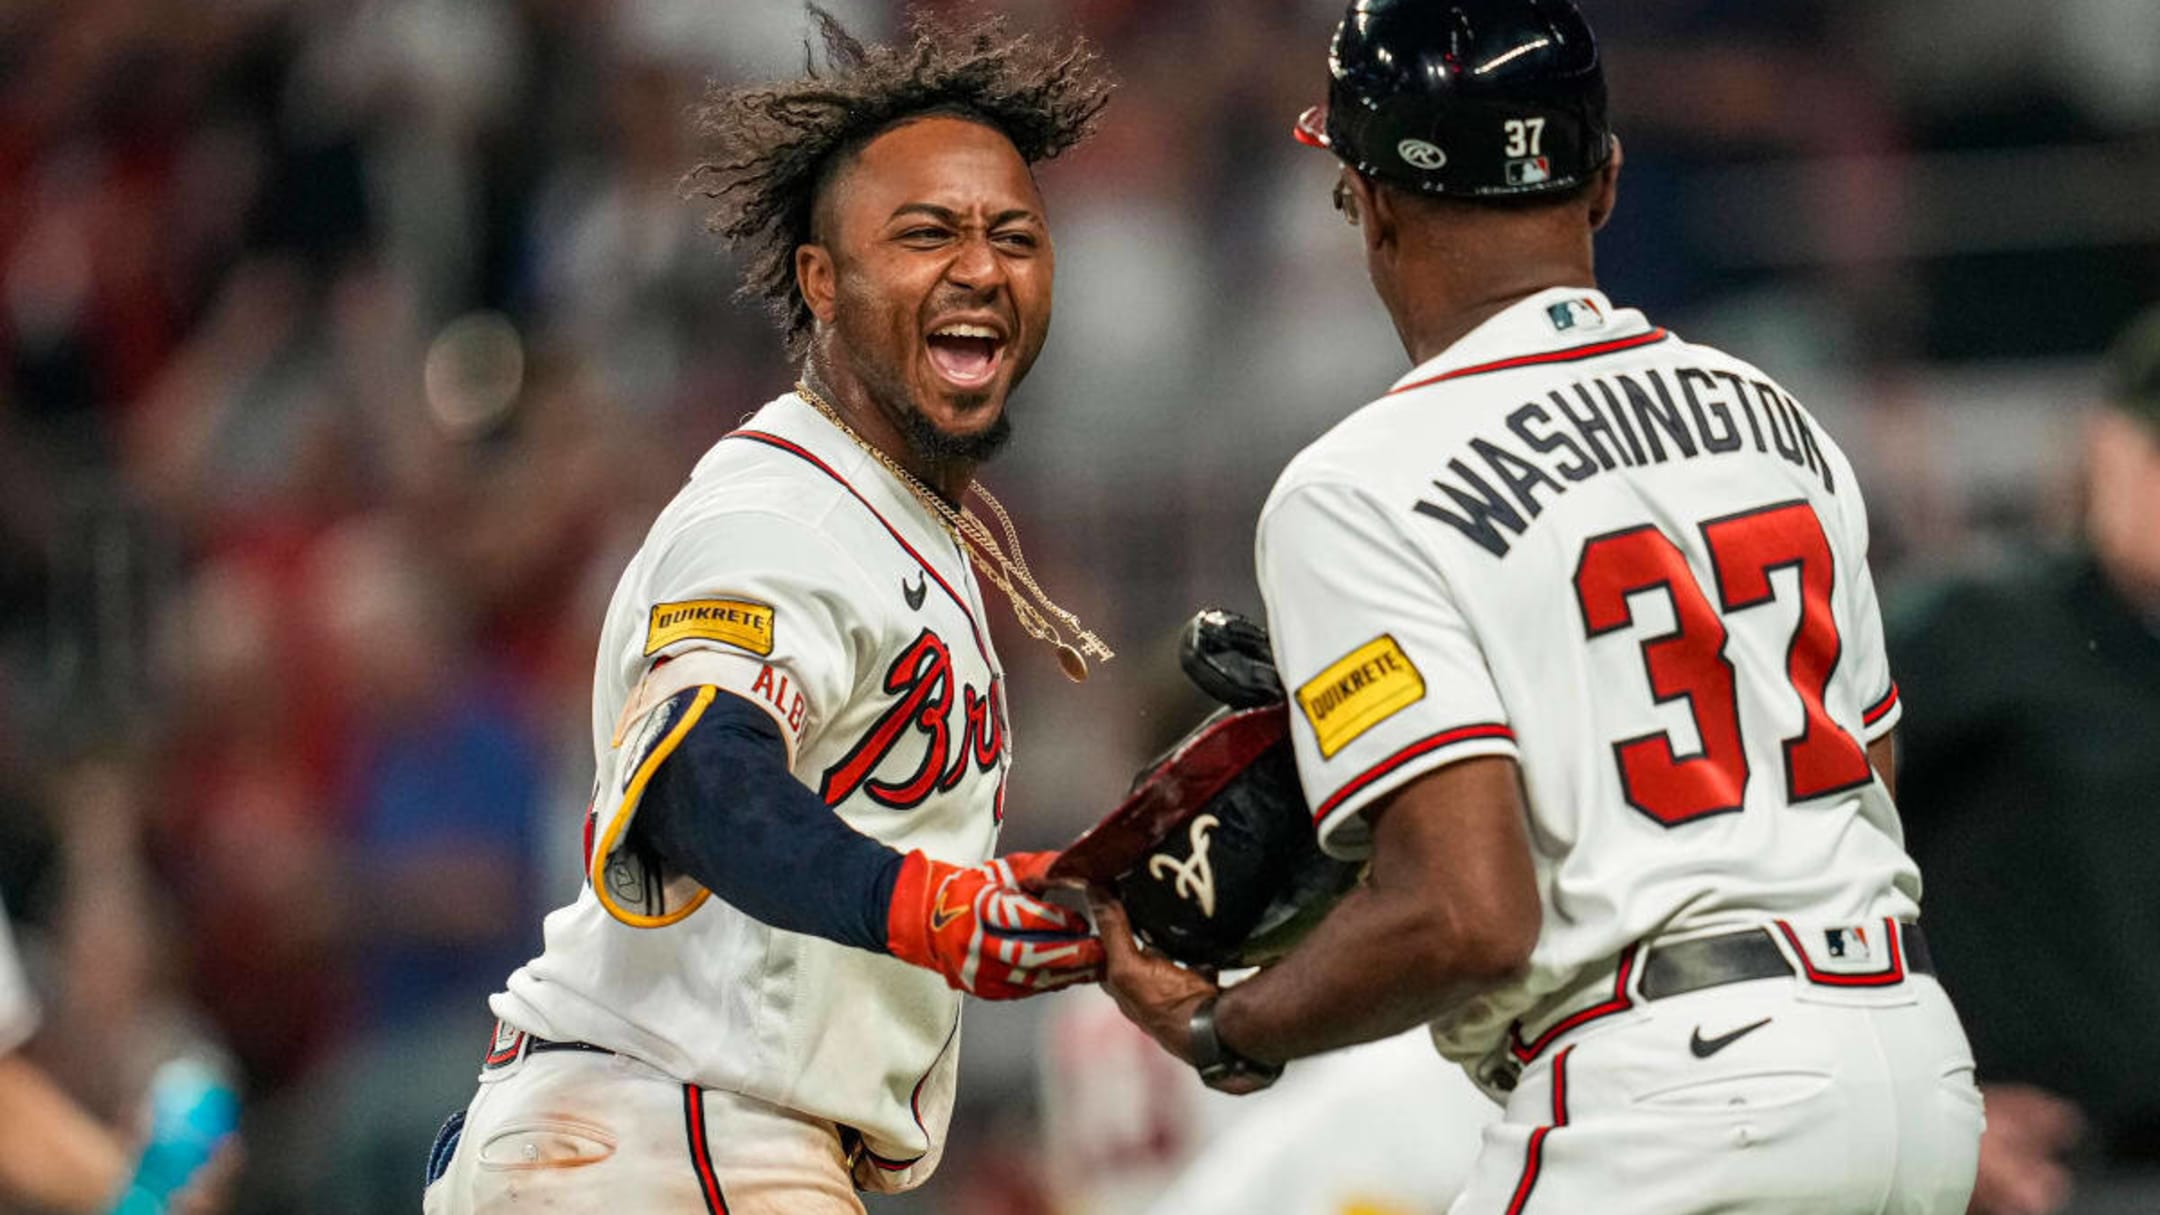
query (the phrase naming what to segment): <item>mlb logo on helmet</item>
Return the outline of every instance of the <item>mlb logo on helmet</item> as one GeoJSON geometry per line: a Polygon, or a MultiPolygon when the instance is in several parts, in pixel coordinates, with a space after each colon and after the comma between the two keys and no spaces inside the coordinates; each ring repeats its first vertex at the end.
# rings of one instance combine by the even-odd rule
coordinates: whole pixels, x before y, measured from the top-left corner
{"type": "Polygon", "coordinates": [[[1512,160],[1506,163],[1505,179],[1508,186],[1515,187],[1538,185],[1549,181],[1552,176],[1550,157],[1539,156],[1512,160]]]}

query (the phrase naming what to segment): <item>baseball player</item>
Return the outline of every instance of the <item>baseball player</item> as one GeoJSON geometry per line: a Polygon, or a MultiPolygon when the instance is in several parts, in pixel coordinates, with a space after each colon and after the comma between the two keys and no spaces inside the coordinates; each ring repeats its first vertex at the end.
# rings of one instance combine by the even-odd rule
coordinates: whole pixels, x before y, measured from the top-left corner
{"type": "Polygon", "coordinates": [[[1030,166],[1083,138],[1107,92],[1086,49],[917,23],[903,46],[865,47],[814,9],[830,67],[803,80],[716,92],[701,115],[713,162],[693,175],[721,202],[720,231],[750,249],[749,290],[770,302],[805,370],[797,390],[768,404],[707,453],[624,572],[605,620],[596,668],[592,725],[598,777],[586,826],[587,881],[577,900],[546,918],[544,951],[491,1000],[499,1020],[473,1102],[446,1125],[429,1162],[429,1212],[532,1209],[815,1214],[863,1211],[856,1190],[895,1191],[921,1183],[937,1164],[953,1098],[962,992],[1006,1000],[1098,978],[1101,955],[1082,918],[1032,896],[1050,853],[992,859],[1011,758],[1002,669],[989,641],[981,567],[1039,637],[1108,654],[1036,588],[1017,552],[985,544],[967,501],[973,469],[1007,433],[1006,397],[1040,353],[1050,315],[1053,251],[1030,166]]]}
{"type": "Polygon", "coordinates": [[[1334,37],[1328,102],[1298,122],[1300,136],[1342,160],[1338,197],[1415,369],[1300,454],[1279,479],[1258,523],[1257,561],[1301,779],[1324,848],[1370,861],[1370,876],[1283,960],[1230,989],[1135,948],[1117,904],[1097,898],[1113,994],[1150,1034],[1224,1088],[1262,1087],[1287,1060],[1428,1023],[1437,1047],[1504,1103],[1454,1212],[1962,1212],[1972,1185],[1982,1114],[1968,1046],[1917,927],[1919,876],[1900,843],[1890,736],[1900,714],[1867,565],[1867,518],[1850,463],[1804,407],[1761,370],[1615,306],[1593,286],[1592,233],[1612,214],[1620,165],[1592,32],[1568,0],[1357,0],[1334,37]]]}

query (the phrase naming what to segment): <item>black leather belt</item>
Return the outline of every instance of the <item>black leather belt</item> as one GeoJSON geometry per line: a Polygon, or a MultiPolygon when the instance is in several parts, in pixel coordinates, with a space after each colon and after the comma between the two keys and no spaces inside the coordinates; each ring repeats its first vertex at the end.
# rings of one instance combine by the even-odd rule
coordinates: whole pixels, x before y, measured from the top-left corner
{"type": "Polygon", "coordinates": [[[483,1070],[493,1070],[509,1066],[529,1054],[553,1051],[578,1051],[609,1054],[617,1053],[607,1048],[581,1041],[553,1041],[518,1031],[516,1040],[508,1045],[500,1045],[488,1054],[483,1063],[483,1070]]]}
{"type": "Polygon", "coordinates": [[[529,1036],[526,1050],[527,1054],[554,1051],[579,1051],[610,1054],[618,1053],[610,1049],[581,1041],[552,1041],[529,1036]]]}
{"type": "MultiPolygon", "coordinates": [[[[1637,991],[1644,1000],[1656,1000],[1734,983],[1795,975],[1794,967],[1771,934],[1771,929],[1759,928],[1649,947],[1645,952],[1637,991]]],[[[1904,973],[1935,974],[1931,956],[1919,926],[1903,922],[1898,926],[1904,973]]],[[[1825,976],[1811,975],[1818,983],[1825,976]]],[[[1834,983],[1841,976],[1827,976],[1834,983]]]]}

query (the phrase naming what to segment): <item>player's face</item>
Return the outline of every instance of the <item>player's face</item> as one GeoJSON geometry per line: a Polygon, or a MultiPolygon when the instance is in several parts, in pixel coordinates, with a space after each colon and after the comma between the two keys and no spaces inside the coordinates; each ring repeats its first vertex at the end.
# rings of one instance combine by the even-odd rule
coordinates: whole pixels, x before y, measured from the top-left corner
{"type": "Polygon", "coordinates": [[[872,394],[921,445],[925,422],[947,454],[986,455],[1004,429],[1000,424],[1009,390],[1022,379],[1042,349],[1050,320],[1054,255],[1034,177],[1009,140],[991,128],[955,117],[933,117],[902,125],[869,142],[832,188],[829,239],[835,267],[834,324],[842,351],[872,394]]]}

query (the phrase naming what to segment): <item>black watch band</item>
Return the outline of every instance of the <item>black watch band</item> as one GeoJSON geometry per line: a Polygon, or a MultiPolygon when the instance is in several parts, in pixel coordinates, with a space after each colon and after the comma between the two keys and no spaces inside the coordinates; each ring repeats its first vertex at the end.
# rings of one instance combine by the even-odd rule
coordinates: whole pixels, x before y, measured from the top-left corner
{"type": "Polygon", "coordinates": [[[1188,1047],[1193,1063],[1204,1083],[1211,1088],[1235,1094],[1255,1092],[1271,1086],[1283,1073],[1283,1065],[1263,1063],[1240,1054],[1221,1041],[1215,1022],[1215,1008],[1220,995],[1210,995],[1194,1009],[1189,1022],[1188,1047]]]}

